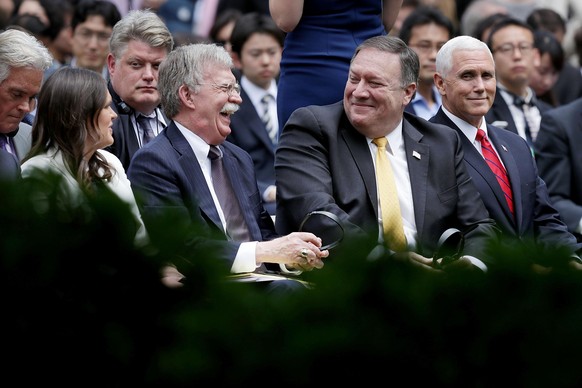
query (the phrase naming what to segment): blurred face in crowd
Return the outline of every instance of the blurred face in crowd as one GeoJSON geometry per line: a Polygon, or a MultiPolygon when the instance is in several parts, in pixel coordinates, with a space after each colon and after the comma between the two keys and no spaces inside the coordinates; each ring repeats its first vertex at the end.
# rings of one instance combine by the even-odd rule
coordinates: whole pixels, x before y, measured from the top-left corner
{"type": "Polygon", "coordinates": [[[459,50],[453,53],[452,60],[452,67],[448,74],[435,74],[434,81],[442,97],[443,106],[452,113],[476,127],[480,126],[483,117],[492,106],[496,91],[495,65],[486,48],[482,50],[459,50]]]}
{"type": "Polygon", "coordinates": [[[368,137],[373,138],[384,136],[393,130],[402,119],[404,108],[410,101],[416,89],[416,84],[410,84],[405,87],[401,87],[401,68],[399,55],[381,51],[374,48],[363,48],[353,60],[350,66],[349,74],[344,93],[344,108],[351,123],[358,131],[368,137]]]}
{"type": "Polygon", "coordinates": [[[36,0],[24,0],[18,9],[18,15],[30,14],[38,17],[45,26],[51,25],[49,20],[45,10],[41,4],[36,0]]]}
{"type": "Polygon", "coordinates": [[[546,52],[540,56],[540,60],[539,64],[531,74],[529,86],[535,91],[536,95],[540,96],[550,91],[557,81],[560,73],[554,67],[550,54],[546,52]]]}
{"type": "Polygon", "coordinates": [[[73,48],[73,54],[76,59],[76,66],[89,69],[101,73],[105,65],[109,49],[108,44],[112,31],[112,27],[106,25],[103,17],[98,15],[90,15],[83,23],[79,23],[73,32],[72,46],[73,48]]]}
{"type": "Polygon", "coordinates": [[[255,33],[246,41],[242,48],[240,58],[233,52],[234,63],[251,82],[263,88],[268,88],[272,80],[278,76],[280,69],[280,64],[282,48],[276,39],[269,34],[259,33],[255,33]]]}
{"type": "Polygon", "coordinates": [[[447,29],[434,23],[416,26],[412,29],[408,45],[416,52],[419,58],[420,64],[419,79],[424,82],[432,84],[435,71],[436,55],[438,51],[450,38],[449,34],[447,29]]]}
{"type": "Polygon", "coordinates": [[[40,89],[43,76],[43,71],[30,68],[12,68],[7,78],[0,83],[0,133],[9,133],[17,129],[19,124],[26,114],[35,109],[35,99],[40,89]]]}
{"type": "Polygon", "coordinates": [[[149,46],[147,43],[136,40],[131,40],[128,44],[126,49],[121,57],[116,58],[111,54],[108,55],[108,67],[113,88],[123,101],[136,110],[145,114],[150,114],[160,103],[160,96],[158,90],[158,73],[161,62],[166,58],[167,54],[166,48],[157,48],[149,46]]]}
{"type": "Polygon", "coordinates": [[[497,80],[511,91],[517,94],[518,90],[527,86],[532,73],[539,62],[539,56],[534,46],[534,37],[531,31],[523,27],[510,25],[495,32],[492,37],[492,44],[491,46],[496,68],[497,80]]]}

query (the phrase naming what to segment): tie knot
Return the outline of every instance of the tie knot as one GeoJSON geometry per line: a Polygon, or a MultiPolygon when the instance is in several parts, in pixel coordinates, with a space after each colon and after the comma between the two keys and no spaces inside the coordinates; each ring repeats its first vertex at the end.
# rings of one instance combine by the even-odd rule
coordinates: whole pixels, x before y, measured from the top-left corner
{"type": "Polygon", "coordinates": [[[269,104],[272,98],[273,97],[269,94],[266,94],[262,97],[261,102],[264,104],[269,104]]]}
{"type": "Polygon", "coordinates": [[[221,157],[221,153],[220,149],[216,146],[212,145],[210,145],[208,156],[211,160],[215,160],[220,158],[221,157]]]}
{"type": "Polygon", "coordinates": [[[523,98],[519,96],[515,96],[514,99],[514,105],[520,108],[522,108],[525,106],[532,106],[533,104],[533,102],[530,98],[530,101],[527,101],[523,98]]]}
{"type": "Polygon", "coordinates": [[[380,148],[386,148],[387,142],[388,142],[386,138],[384,137],[380,137],[378,138],[374,138],[372,142],[378,146],[380,148]]]}
{"type": "Polygon", "coordinates": [[[487,137],[484,130],[480,129],[477,130],[476,140],[480,142],[487,137]]]}

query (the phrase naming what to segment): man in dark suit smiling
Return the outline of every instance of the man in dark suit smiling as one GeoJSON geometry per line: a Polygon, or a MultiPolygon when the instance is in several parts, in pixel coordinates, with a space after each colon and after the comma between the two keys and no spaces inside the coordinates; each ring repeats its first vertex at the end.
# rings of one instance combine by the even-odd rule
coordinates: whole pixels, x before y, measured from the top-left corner
{"type": "MultiPolygon", "coordinates": [[[[504,240],[513,245],[524,241],[537,243],[541,246],[568,248],[575,259],[580,260],[574,253],[580,249],[575,237],[568,231],[550,200],[545,183],[538,175],[536,164],[526,140],[515,133],[487,124],[484,117],[493,103],[496,91],[495,65],[490,49],[482,42],[469,36],[460,36],[448,41],[438,52],[436,62],[435,84],[442,96],[443,104],[440,111],[429,121],[446,125],[456,130],[461,137],[467,168],[491,216],[503,232],[504,240]]],[[[542,262],[536,263],[546,266],[554,265],[552,257],[548,257],[542,262]]]]}
{"type": "Polygon", "coordinates": [[[451,227],[465,232],[464,260],[485,268],[478,259],[488,239],[494,235],[495,228],[465,167],[458,133],[444,126],[436,125],[403,111],[415,93],[419,70],[418,55],[398,38],[389,36],[377,36],[367,40],[358,47],[352,59],[343,100],[331,105],[306,107],[296,110],[287,122],[280,138],[275,165],[278,192],[276,226],[280,233],[297,230],[304,216],[313,211],[327,211],[335,214],[344,224],[348,234],[367,235],[396,252],[401,252],[414,264],[429,267],[441,234],[451,227]],[[387,173],[391,168],[397,191],[396,201],[382,201],[391,197],[378,182],[389,182],[387,173]],[[392,209],[397,209],[398,217],[383,214],[392,209]],[[378,168],[379,159],[386,168],[378,168]],[[383,146],[387,139],[390,145],[383,146]]]}

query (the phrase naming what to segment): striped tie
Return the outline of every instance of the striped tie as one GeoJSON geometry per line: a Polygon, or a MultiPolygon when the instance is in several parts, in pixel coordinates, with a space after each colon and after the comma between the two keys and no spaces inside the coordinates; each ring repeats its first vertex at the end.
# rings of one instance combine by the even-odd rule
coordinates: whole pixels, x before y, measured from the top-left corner
{"type": "Polygon", "coordinates": [[[272,121],[270,113],[270,102],[273,97],[269,94],[265,94],[261,100],[263,108],[263,113],[261,117],[266,129],[273,144],[277,144],[277,131],[272,121]]]}
{"type": "Polygon", "coordinates": [[[498,156],[488,139],[485,133],[482,129],[478,129],[476,140],[480,142],[482,147],[482,153],[485,160],[496,177],[499,184],[505,196],[510,212],[514,215],[514,207],[511,187],[507,173],[498,156]]]}

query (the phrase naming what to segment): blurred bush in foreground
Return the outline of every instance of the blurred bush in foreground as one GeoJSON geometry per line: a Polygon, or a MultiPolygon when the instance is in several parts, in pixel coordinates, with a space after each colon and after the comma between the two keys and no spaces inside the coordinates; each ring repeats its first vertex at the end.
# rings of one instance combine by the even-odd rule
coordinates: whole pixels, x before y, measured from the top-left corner
{"type": "MultiPolygon", "coordinates": [[[[393,261],[368,261],[357,243],[340,248],[322,270],[303,274],[315,286],[312,290],[290,295],[267,295],[257,285],[225,282],[222,269],[210,252],[197,252],[189,258],[188,286],[169,290],[159,282],[159,267],[181,254],[180,239],[193,231],[167,217],[154,229],[156,246],[133,248],[129,210],[115,196],[103,194],[89,202],[89,211],[79,212],[53,205],[39,213],[36,194],[44,189],[51,202],[51,189],[36,187],[32,181],[0,185],[0,197],[4,206],[0,215],[0,257],[3,370],[22,385],[39,382],[64,386],[192,386],[196,384],[222,386],[254,384],[311,385],[325,377],[327,383],[357,382],[362,385],[378,379],[389,384],[401,381],[411,384],[428,383],[432,386],[458,386],[487,387],[500,383],[525,387],[551,386],[558,387],[577,386],[582,379],[578,354],[582,344],[582,301],[582,274],[568,271],[532,272],[525,259],[539,250],[491,247],[510,266],[484,275],[477,272],[445,276],[433,276],[393,261]]],[[[560,256],[563,252],[543,252],[560,256]]]]}

